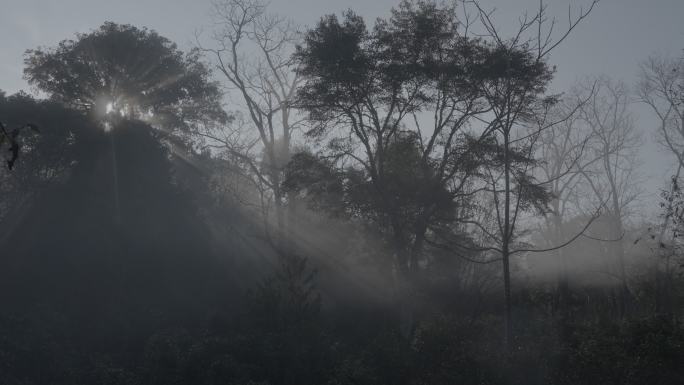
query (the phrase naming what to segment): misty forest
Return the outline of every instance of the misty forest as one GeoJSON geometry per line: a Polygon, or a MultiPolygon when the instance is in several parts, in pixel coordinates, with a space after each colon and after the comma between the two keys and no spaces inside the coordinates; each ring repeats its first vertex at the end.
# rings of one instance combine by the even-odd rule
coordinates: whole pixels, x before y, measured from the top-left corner
{"type": "Polygon", "coordinates": [[[553,55],[579,31],[600,20],[593,17],[604,1],[573,2],[563,13],[552,12],[543,1],[504,23],[490,2],[403,0],[376,19],[337,5],[307,26],[299,25],[260,0],[216,0],[204,10],[212,19],[181,43],[148,26],[106,21],[54,39],[58,44],[22,48],[24,91],[0,93],[0,384],[208,385],[647,384],[684,384],[684,174],[684,45],[666,54],[640,57],[633,78],[623,79],[600,73],[579,78],[570,87],[552,87],[555,78],[569,67],[553,55]],[[667,161],[668,178],[651,179],[639,168],[647,138],[667,161]],[[637,119],[637,109],[652,119],[637,119]]]}

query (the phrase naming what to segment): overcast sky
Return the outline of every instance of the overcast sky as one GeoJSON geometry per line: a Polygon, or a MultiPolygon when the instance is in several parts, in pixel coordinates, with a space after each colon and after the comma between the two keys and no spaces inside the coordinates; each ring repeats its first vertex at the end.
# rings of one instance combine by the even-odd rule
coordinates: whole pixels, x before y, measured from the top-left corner
{"type": "MultiPolygon", "coordinates": [[[[9,94],[28,87],[22,77],[24,50],[41,46],[52,46],[61,40],[73,37],[76,32],[87,32],[107,21],[145,26],[176,42],[182,48],[190,47],[195,31],[210,23],[210,0],[0,0],[0,88],[9,94]]],[[[558,67],[553,89],[560,91],[570,88],[576,81],[589,76],[603,74],[622,80],[631,85],[635,82],[639,63],[653,53],[680,57],[684,48],[684,0],[602,0],[589,17],[553,54],[550,62],[558,67]]],[[[397,4],[399,0],[272,0],[270,10],[284,15],[304,26],[312,26],[323,14],[336,13],[350,8],[367,18],[369,25],[374,18],[387,15],[391,7],[397,4]]],[[[643,163],[642,172],[649,181],[647,185],[649,195],[644,198],[645,206],[649,211],[655,208],[656,195],[672,172],[674,161],[654,143],[655,122],[647,109],[635,105],[639,127],[644,133],[644,145],[641,152],[643,163]]],[[[486,8],[497,7],[495,21],[505,29],[511,29],[525,10],[533,11],[538,4],[538,0],[481,0],[486,8]]],[[[566,19],[568,3],[576,10],[582,5],[586,6],[589,0],[549,0],[549,12],[559,18],[561,28],[566,19]]]]}

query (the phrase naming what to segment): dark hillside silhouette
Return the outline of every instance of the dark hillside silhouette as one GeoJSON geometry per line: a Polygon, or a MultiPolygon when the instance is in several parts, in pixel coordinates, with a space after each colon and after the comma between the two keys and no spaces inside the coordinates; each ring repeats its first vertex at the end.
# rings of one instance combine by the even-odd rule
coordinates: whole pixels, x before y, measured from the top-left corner
{"type": "Polygon", "coordinates": [[[141,122],[123,121],[108,134],[93,126],[83,127],[76,137],[73,150],[75,165],[66,181],[43,190],[32,208],[7,237],[2,247],[12,253],[3,253],[1,279],[3,308],[11,312],[30,312],[40,307],[60,313],[72,327],[70,332],[93,350],[117,345],[119,349],[142,349],[143,340],[135,339],[170,326],[196,327],[206,315],[206,309],[216,307],[219,295],[224,301],[231,285],[218,258],[209,248],[211,243],[207,226],[199,217],[190,197],[175,182],[169,154],[152,128],[141,122]]]}

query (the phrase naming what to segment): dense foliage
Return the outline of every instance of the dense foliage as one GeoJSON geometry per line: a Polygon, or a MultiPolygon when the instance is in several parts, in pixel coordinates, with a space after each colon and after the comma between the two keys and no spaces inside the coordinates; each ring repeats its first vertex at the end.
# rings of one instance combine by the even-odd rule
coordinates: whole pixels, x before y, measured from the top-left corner
{"type": "Polygon", "coordinates": [[[170,130],[177,129],[185,130],[198,124],[216,121],[225,121],[226,116],[221,106],[219,88],[211,79],[211,72],[201,61],[197,50],[184,55],[172,42],[153,31],[132,26],[106,22],[96,30],[86,34],[78,34],[75,40],[64,40],[54,48],[40,48],[27,51],[25,61],[25,78],[33,85],[45,92],[54,99],[64,102],[74,108],[92,112],[99,118],[111,112],[141,119],[146,118],[170,130]]]}

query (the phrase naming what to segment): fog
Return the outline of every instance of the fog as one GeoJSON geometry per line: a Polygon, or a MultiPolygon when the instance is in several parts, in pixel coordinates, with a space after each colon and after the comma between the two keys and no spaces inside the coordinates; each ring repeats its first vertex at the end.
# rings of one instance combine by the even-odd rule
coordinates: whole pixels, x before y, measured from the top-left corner
{"type": "Polygon", "coordinates": [[[2,31],[12,30],[17,39],[3,41],[0,77],[0,249],[0,384],[644,384],[684,383],[684,263],[680,240],[684,203],[680,185],[684,163],[684,66],[681,23],[668,27],[669,18],[684,10],[675,2],[632,8],[606,0],[570,3],[470,1],[390,1],[344,4],[220,0],[195,4],[149,2],[93,5],[79,2],[3,4],[2,31]],[[635,36],[622,25],[637,16],[644,26],[660,16],[659,24],[635,36]]]}

